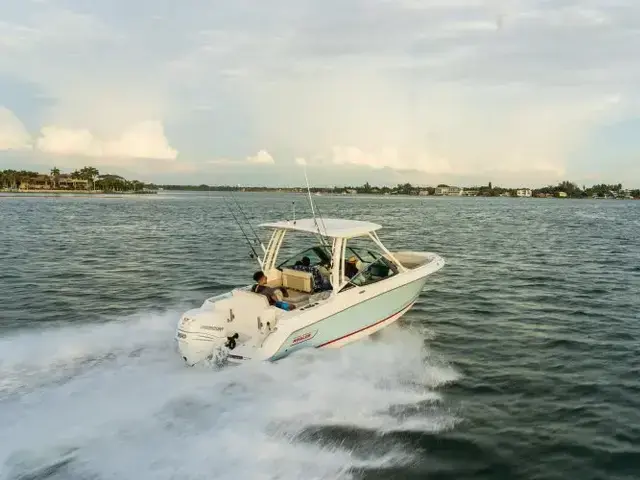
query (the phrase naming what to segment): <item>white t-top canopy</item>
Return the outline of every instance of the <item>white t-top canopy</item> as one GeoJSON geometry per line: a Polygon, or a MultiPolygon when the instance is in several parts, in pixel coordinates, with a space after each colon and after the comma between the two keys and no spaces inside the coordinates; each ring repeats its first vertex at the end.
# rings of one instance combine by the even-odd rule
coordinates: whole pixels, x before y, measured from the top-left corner
{"type": "Polygon", "coordinates": [[[362,221],[329,218],[317,219],[317,227],[313,218],[305,218],[294,221],[282,221],[278,222],[261,224],[260,227],[298,231],[318,234],[318,226],[320,235],[333,238],[350,238],[364,235],[382,228],[382,226],[374,223],[362,221]]]}

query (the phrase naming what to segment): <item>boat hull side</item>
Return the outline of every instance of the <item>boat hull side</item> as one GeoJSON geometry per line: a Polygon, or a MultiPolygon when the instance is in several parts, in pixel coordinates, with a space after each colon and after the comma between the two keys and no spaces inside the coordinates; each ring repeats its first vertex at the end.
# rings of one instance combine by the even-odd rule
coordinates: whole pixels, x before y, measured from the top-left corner
{"type": "Polygon", "coordinates": [[[276,361],[300,349],[305,348],[339,347],[369,335],[387,326],[395,321],[410,309],[420,294],[427,280],[426,276],[422,277],[391,290],[380,294],[361,302],[351,305],[336,313],[296,331],[289,335],[278,350],[269,360],[276,361]]]}
{"type": "Polygon", "coordinates": [[[373,324],[339,338],[330,341],[318,346],[317,348],[340,348],[348,344],[359,340],[371,335],[380,330],[390,325],[396,321],[412,308],[415,303],[415,300],[404,308],[396,313],[373,324]]]}

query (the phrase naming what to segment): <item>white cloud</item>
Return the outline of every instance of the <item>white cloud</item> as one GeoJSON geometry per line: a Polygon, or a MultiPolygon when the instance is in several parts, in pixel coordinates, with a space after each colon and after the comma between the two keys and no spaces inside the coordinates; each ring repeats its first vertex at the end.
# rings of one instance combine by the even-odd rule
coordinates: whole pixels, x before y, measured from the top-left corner
{"type": "Polygon", "coordinates": [[[351,146],[335,146],[332,150],[332,155],[331,160],[334,165],[348,165],[363,166],[378,169],[389,168],[399,170],[417,171],[432,174],[450,174],[455,173],[452,167],[447,159],[435,157],[430,157],[427,153],[411,152],[400,153],[396,148],[387,148],[375,153],[370,153],[364,152],[358,148],[351,146]]]}
{"type": "Polygon", "coordinates": [[[224,166],[240,166],[248,164],[259,165],[274,165],[275,161],[271,154],[269,154],[266,150],[262,149],[254,155],[246,157],[244,161],[227,158],[219,158],[207,160],[204,163],[211,165],[224,166]]]}
{"type": "Polygon", "coordinates": [[[157,121],[146,121],[132,126],[123,132],[119,138],[111,139],[100,139],[86,129],[72,129],[53,126],[42,127],[41,136],[37,139],[36,148],[42,152],[60,155],[76,155],[92,157],[152,158],[157,159],[172,160],[177,158],[178,152],[170,146],[164,132],[162,124],[157,121]]]}
{"type": "Polygon", "coordinates": [[[233,160],[225,158],[220,158],[218,159],[212,159],[205,161],[206,164],[213,165],[237,165],[238,163],[239,162],[234,162],[233,160]]]}
{"type": "Polygon", "coordinates": [[[332,164],[337,179],[347,170],[388,174],[387,169],[419,173],[423,178],[450,175],[472,175],[527,179],[532,171],[549,181],[583,170],[571,158],[598,130],[612,122],[631,119],[640,114],[640,62],[634,62],[640,40],[640,3],[633,0],[565,0],[558,2],[539,0],[332,0],[317,2],[245,0],[202,5],[186,4],[177,10],[169,0],[144,0],[136,9],[123,0],[87,5],[80,0],[66,0],[64,10],[56,3],[9,2],[0,24],[0,74],[36,85],[51,102],[29,117],[12,107],[27,124],[46,125],[36,145],[47,151],[98,156],[176,158],[178,149],[205,172],[210,164],[231,170],[243,166],[274,163],[274,156],[292,164],[304,155],[310,164],[332,164]],[[264,150],[245,158],[252,145],[264,146],[264,150]],[[171,143],[164,137],[163,126],[171,133],[171,143]],[[145,123],[145,119],[162,119],[162,123],[145,123]],[[225,155],[234,160],[207,160],[225,155]],[[168,28],[179,34],[166,36],[168,28]],[[135,125],[123,132],[122,125],[135,125]]]}
{"type": "Polygon", "coordinates": [[[274,164],[275,162],[273,157],[265,150],[260,150],[256,155],[247,157],[246,162],[253,164],[274,164]]]}
{"type": "Polygon", "coordinates": [[[0,151],[5,150],[27,150],[32,148],[31,143],[31,138],[25,127],[20,120],[16,117],[12,111],[4,107],[0,106],[0,151]]]}

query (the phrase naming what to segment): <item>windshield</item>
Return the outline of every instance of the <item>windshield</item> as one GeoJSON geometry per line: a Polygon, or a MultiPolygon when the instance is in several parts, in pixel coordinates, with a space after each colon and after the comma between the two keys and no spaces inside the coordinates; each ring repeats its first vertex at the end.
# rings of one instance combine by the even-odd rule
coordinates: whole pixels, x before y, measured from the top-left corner
{"type": "Polygon", "coordinates": [[[280,271],[284,268],[293,268],[298,261],[302,261],[302,258],[306,256],[310,259],[311,266],[318,265],[330,265],[331,261],[331,253],[329,249],[321,245],[318,245],[298,253],[279,264],[277,267],[280,271]]]}
{"type": "Polygon", "coordinates": [[[355,247],[347,246],[345,253],[345,261],[352,257],[356,257],[357,261],[361,262],[361,269],[376,261],[379,258],[383,256],[383,254],[375,249],[359,247],[355,247]]]}
{"type": "Polygon", "coordinates": [[[388,278],[398,273],[397,266],[384,257],[380,256],[377,260],[360,270],[343,289],[342,292],[354,286],[365,286],[388,278]]]}

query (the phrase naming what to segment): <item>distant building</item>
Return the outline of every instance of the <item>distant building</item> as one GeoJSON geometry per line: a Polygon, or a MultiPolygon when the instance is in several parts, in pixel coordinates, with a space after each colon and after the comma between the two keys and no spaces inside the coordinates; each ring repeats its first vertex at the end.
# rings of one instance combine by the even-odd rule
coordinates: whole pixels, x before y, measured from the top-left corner
{"type": "Polygon", "coordinates": [[[462,194],[463,190],[462,188],[454,186],[445,186],[441,187],[436,187],[434,195],[445,196],[458,196],[462,194]]]}
{"type": "Polygon", "coordinates": [[[69,174],[60,174],[55,180],[52,176],[44,174],[39,174],[39,175],[28,178],[20,182],[19,189],[23,191],[38,190],[45,190],[60,189],[64,190],[68,189],[79,190],[89,190],[89,181],[85,179],[72,178],[69,174]]]}
{"type": "Polygon", "coordinates": [[[47,175],[40,175],[28,178],[26,181],[21,181],[19,189],[22,190],[33,190],[48,189],[52,188],[52,183],[51,178],[47,175]]]}
{"type": "Polygon", "coordinates": [[[464,189],[460,194],[464,196],[478,196],[479,192],[479,190],[469,189],[464,189]]]}
{"type": "Polygon", "coordinates": [[[517,189],[516,196],[519,197],[531,197],[532,195],[532,190],[528,188],[517,189]]]}
{"type": "Polygon", "coordinates": [[[429,195],[429,191],[427,190],[420,190],[418,194],[420,196],[427,196],[429,195]]]}
{"type": "Polygon", "coordinates": [[[70,189],[89,190],[89,181],[85,179],[73,178],[68,174],[61,174],[58,179],[58,184],[61,189],[70,189]]]}
{"type": "Polygon", "coordinates": [[[567,193],[562,191],[560,192],[558,192],[558,197],[562,198],[566,198],[567,197],[567,193]]]}

